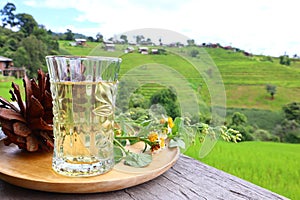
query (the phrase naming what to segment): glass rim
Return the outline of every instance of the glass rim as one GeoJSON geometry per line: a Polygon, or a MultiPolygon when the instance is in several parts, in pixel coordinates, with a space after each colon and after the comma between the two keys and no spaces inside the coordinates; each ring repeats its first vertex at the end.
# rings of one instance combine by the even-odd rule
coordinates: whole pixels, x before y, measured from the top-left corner
{"type": "Polygon", "coordinates": [[[48,55],[44,57],[47,59],[59,58],[74,59],[79,59],[84,60],[88,59],[98,61],[104,61],[102,60],[106,61],[121,62],[122,60],[122,59],[118,57],[114,57],[98,56],[86,56],[70,55],[48,55]]]}

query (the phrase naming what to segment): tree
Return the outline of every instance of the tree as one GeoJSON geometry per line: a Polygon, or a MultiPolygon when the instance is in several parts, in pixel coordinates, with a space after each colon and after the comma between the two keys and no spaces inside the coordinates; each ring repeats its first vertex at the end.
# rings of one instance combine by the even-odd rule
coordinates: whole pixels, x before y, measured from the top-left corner
{"type": "Polygon", "coordinates": [[[134,93],[133,95],[132,93],[129,103],[129,107],[131,108],[135,108],[139,107],[145,109],[147,108],[149,103],[148,102],[142,94],[140,94],[134,93]]]}
{"type": "Polygon", "coordinates": [[[122,35],[121,34],[120,39],[124,40],[124,43],[127,44],[128,42],[127,36],[126,35],[122,35]]]}
{"type": "Polygon", "coordinates": [[[234,112],[236,113],[233,113],[231,120],[231,124],[234,125],[245,125],[247,122],[247,117],[243,114],[239,112],[234,112]]]}
{"type": "Polygon", "coordinates": [[[43,69],[44,71],[48,71],[47,70],[45,66],[45,57],[47,54],[47,48],[46,44],[42,42],[43,41],[37,39],[34,35],[30,35],[30,36],[23,39],[21,43],[21,44],[24,48],[26,52],[27,53],[23,56],[27,56],[29,59],[30,60],[22,65],[25,65],[28,71],[29,76],[31,77],[35,77],[38,69],[43,69]]]}
{"type": "Polygon", "coordinates": [[[271,98],[273,101],[274,97],[275,93],[276,95],[276,86],[274,85],[267,84],[266,87],[267,92],[271,95],[271,98]]]}
{"type": "Polygon", "coordinates": [[[94,42],[94,38],[92,36],[88,36],[87,39],[88,41],[93,42],[94,42]]]}
{"type": "Polygon", "coordinates": [[[253,135],[255,139],[255,140],[262,141],[272,141],[277,142],[279,141],[279,137],[277,136],[272,135],[269,131],[262,129],[257,129],[253,134],[253,135]]]}
{"type": "Polygon", "coordinates": [[[281,121],[281,124],[276,126],[274,133],[279,137],[282,142],[300,143],[300,102],[293,102],[283,106],[282,109],[284,113],[285,119],[281,121]]]}
{"type": "Polygon", "coordinates": [[[281,123],[280,125],[277,125],[274,131],[275,135],[277,135],[280,139],[281,142],[300,143],[300,124],[295,121],[297,120],[292,120],[284,119],[281,123]]]}
{"type": "Polygon", "coordinates": [[[103,42],[103,35],[101,33],[97,33],[96,38],[96,42],[103,42]]]}
{"type": "Polygon", "coordinates": [[[139,44],[144,40],[144,36],[142,35],[137,35],[136,38],[136,43],[139,44]]]}
{"type": "Polygon", "coordinates": [[[10,25],[10,27],[14,27],[16,24],[15,20],[15,16],[13,12],[16,10],[16,6],[12,3],[7,3],[0,12],[3,17],[2,20],[2,27],[7,27],[5,26],[10,25]]]}
{"type": "Polygon", "coordinates": [[[151,38],[147,38],[146,42],[149,44],[151,44],[152,43],[151,38]]]}
{"type": "Polygon", "coordinates": [[[152,95],[150,99],[150,105],[160,104],[161,105],[164,107],[168,115],[174,119],[175,118],[182,115],[180,115],[179,105],[177,101],[177,96],[175,90],[172,88],[167,88],[162,90],[161,90],[152,95]]]}
{"type": "Polygon", "coordinates": [[[193,57],[197,57],[197,56],[199,53],[199,51],[195,49],[194,49],[190,51],[190,56],[193,57]]]}
{"type": "Polygon", "coordinates": [[[294,102],[290,103],[286,105],[284,105],[282,109],[283,109],[285,116],[286,119],[289,120],[294,120],[300,124],[300,102],[294,102]]]}
{"type": "Polygon", "coordinates": [[[129,103],[131,95],[133,94],[138,87],[138,85],[139,85],[137,81],[133,79],[124,77],[119,83],[116,101],[117,111],[124,112],[128,111],[129,109],[129,103]]]}
{"type": "Polygon", "coordinates": [[[13,38],[9,38],[6,42],[6,44],[9,48],[10,50],[15,51],[17,50],[18,46],[18,41],[17,40],[13,38]]]}
{"type": "Polygon", "coordinates": [[[47,71],[45,60],[45,56],[49,54],[57,54],[59,49],[59,45],[57,41],[53,39],[52,33],[47,31],[44,25],[39,25],[31,15],[24,13],[14,15],[14,20],[12,17],[13,11],[15,11],[15,6],[8,3],[1,12],[2,16],[6,15],[4,22],[5,23],[11,26],[15,25],[20,29],[17,31],[12,31],[11,29],[0,27],[0,55],[7,57],[12,58],[16,67],[26,67],[28,76],[32,77],[36,77],[36,73],[38,69],[42,69],[45,71],[47,71]],[[12,16],[7,19],[7,15],[12,16]]]}
{"type": "Polygon", "coordinates": [[[231,122],[229,123],[228,127],[238,131],[242,134],[242,141],[249,141],[254,140],[254,138],[252,134],[254,130],[255,129],[251,126],[247,124],[248,119],[247,118],[244,114],[239,112],[234,112],[231,118],[231,122]]]}
{"type": "Polygon", "coordinates": [[[279,57],[280,63],[280,64],[289,66],[290,64],[290,59],[288,55],[283,55],[279,57]]]}
{"type": "Polygon", "coordinates": [[[17,50],[14,54],[13,58],[14,62],[14,65],[17,67],[22,67],[26,65],[29,65],[30,61],[29,54],[28,54],[23,46],[22,46],[17,49],[17,50]]]}
{"type": "Polygon", "coordinates": [[[188,46],[194,46],[195,44],[195,43],[194,39],[189,39],[187,40],[188,46]]]}
{"type": "Polygon", "coordinates": [[[22,14],[17,14],[16,17],[18,21],[17,22],[17,26],[19,27],[20,31],[24,33],[26,37],[33,33],[34,29],[37,28],[38,28],[38,24],[32,16],[32,15],[24,13],[20,13],[22,14]]]}
{"type": "Polygon", "coordinates": [[[53,55],[58,54],[59,48],[59,44],[57,40],[55,40],[51,33],[52,32],[47,31],[43,25],[39,25],[39,27],[35,27],[33,32],[32,34],[39,40],[40,40],[47,45],[47,50],[48,54],[49,54],[53,55]]]}
{"type": "Polygon", "coordinates": [[[67,32],[65,34],[65,40],[72,41],[74,40],[74,35],[70,29],[67,29],[67,32]]]}

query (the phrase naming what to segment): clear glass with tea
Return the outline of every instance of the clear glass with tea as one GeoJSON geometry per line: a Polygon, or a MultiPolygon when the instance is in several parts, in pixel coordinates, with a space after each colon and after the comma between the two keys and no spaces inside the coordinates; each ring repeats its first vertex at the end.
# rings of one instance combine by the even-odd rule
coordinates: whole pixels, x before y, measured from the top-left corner
{"type": "Polygon", "coordinates": [[[114,117],[115,103],[118,81],[118,74],[121,62],[121,58],[102,57],[88,56],[84,57],[72,56],[47,56],[46,58],[51,84],[51,90],[53,101],[53,112],[54,150],[52,164],[53,170],[60,174],[68,176],[92,176],[102,174],[111,170],[114,165],[113,143],[114,135],[114,117]]]}

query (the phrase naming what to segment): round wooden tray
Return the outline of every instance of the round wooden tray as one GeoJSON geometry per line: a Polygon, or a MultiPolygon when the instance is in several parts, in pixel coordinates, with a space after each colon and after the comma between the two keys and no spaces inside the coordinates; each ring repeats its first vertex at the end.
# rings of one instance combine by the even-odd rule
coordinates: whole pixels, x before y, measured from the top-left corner
{"type": "MultiPolygon", "coordinates": [[[[121,163],[117,164],[112,171],[102,175],[91,177],[68,177],[60,175],[54,172],[51,167],[52,157],[52,153],[30,153],[19,150],[16,145],[5,146],[2,140],[0,140],[0,179],[17,186],[31,189],[51,192],[70,193],[90,193],[105,192],[123,189],[140,184],[153,179],[166,171],[175,164],[181,151],[177,148],[166,148],[158,152],[153,155],[153,160],[150,165],[144,168],[136,168],[125,165],[121,163]]],[[[130,147],[134,150],[141,147],[130,147]]]]}

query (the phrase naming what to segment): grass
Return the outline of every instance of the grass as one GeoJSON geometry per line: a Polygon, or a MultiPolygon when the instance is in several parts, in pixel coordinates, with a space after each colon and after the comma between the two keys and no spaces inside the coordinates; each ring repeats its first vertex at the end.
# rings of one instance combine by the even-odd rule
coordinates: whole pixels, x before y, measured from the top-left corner
{"type": "Polygon", "coordinates": [[[218,67],[222,75],[223,79],[225,85],[233,84],[242,85],[260,85],[273,84],[277,86],[286,87],[299,88],[300,84],[300,72],[299,68],[300,62],[292,62],[291,66],[287,66],[279,64],[278,58],[273,58],[273,62],[267,61],[262,61],[259,56],[249,57],[244,56],[242,53],[234,53],[230,51],[226,51],[222,49],[212,49],[206,48],[206,50],[210,55],[218,67]]]}
{"type": "MultiPolygon", "coordinates": [[[[226,90],[227,102],[227,107],[248,108],[257,108],[265,110],[271,110],[276,111],[281,109],[283,105],[287,104],[287,103],[295,101],[299,101],[300,97],[300,87],[287,87],[280,86],[276,87],[277,92],[276,92],[274,100],[271,99],[270,95],[266,92],[265,85],[246,85],[230,84],[225,86],[226,90]]],[[[299,85],[300,86],[300,82],[299,85]]]]}
{"type": "Polygon", "coordinates": [[[7,100],[10,100],[11,96],[9,92],[9,91],[12,87],[11,86],[12,82],[13,82],[19,85],[22,97],[24,97],[24,91],[23,83],[22,79],[16,79],[12,77],[10,77],[0,76],[0,96],[1,96],[7,100]]]}
{"type": "Polygon", "coordinates": [[[64,55],[65,54],[77,55],[81,56],[88,55],[92,49],[94,49],[98,44],[99,43],[89,42],[88,41],[87,46],[78,46],[74,47],[70,45],[70,41],[61,41],[61,40],[59,41],[60,51],[62,51],[64,55]]]}
{"type": "Polygon", "coordinates": [[[224,142],[218,142],[210,153],[205,158],[201,159],[198,158],[198,153],[199,145],[196,147],[191,147],[184,153],[187,155],[197,159],[209,165],[251,182],[255,184],[292,199],[296,199],[300,197],[300,186],[299,182],[300,178],[300,144],[273,143],[271,142],[244,142],[236,144],[224,142]]]}
{"type": "MultiPolygon", "coordinates": [[[[205,48],[198,51],[208,53],[212,60],[212,64],[215,64],[220,72],[224,83],[227,97],[227,107],[242,108],[255,108],[259,109],[277,111],[281,109],[283,105],[300,99],[300,61],[292,62],[290,66],[279,65],[278,58],[272,58],[272,62],[267,59],[263,56],[257,56],[249,57],[245,56],[240,52],[227,51],[220,48],[219,49],[205,48]],[[269,95],[265,88],[266,84],[272,84],[276,86],[277,90],[274,100],[270,100],[269,95]]],[[[105,56],[121,56],[123,60],[120,75],[124,74],[132,68],[143,65],[153,63],[163,64],[171,67],[184,76],[190,82],[191,86],[195,91],[201,88],[200,94],[204,101],[209,104],[210,100],[209,94],[203,79],[191,64],[183,58],[170,52],[166,55],[143,55],[136,53],[124,54],[123,51],[127,45],[116,45],[116,52],[106,52],[101,44],[88,42],[86,47],[71,47],[67,41],[59,41],[62,50],[73,55],[88,55],[95,54],[105,56]]],[[[148,97],[155,91],[162,87],[158,85],[153,85],[152,90],[148,92],[151,87],[148,85],[141,89],[142,93],[148,97]]],[[[167,50],[180,52],[189,51],[185,48],[179,49],[167,48],[167,50]]],[[[201,53],[197,61],[201,61],[203,57],[201,53]]]]}
{"type": "Polygon", "coordinates": [[[227,108],[226,111],[228,117],[228,121],[231,116],[232,116],[234,112],[238,112],[242,113],[246,116],[248,120],[248,124],[253,126],[258,127],[261,129],[269,130],[270,131],[274,130],[274,126],[281,123],[284,118],[283,113],[282,111],[273,111],[260,109],[252,108],[253,109],[245,108],[227,108]]]}

